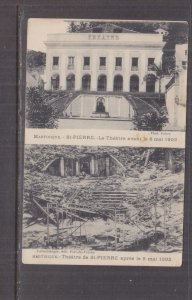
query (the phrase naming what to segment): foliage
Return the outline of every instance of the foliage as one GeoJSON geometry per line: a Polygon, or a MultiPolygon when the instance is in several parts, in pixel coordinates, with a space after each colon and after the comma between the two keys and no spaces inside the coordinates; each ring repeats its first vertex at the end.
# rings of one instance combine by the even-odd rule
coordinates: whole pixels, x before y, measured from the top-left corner
{"type": "Polygon", "coordinates": [[[142,115],[143,116],[136,116],[134,122],[135,125],[137,130],[157,130],[157,131],[162,130],[163,126],[167,123],[167,117],[162,111],[159,116],[155,111],[153,111],[142,115]]]}
{"type": "MultiPolygon", "coordinates": [[[[135,22],[123,22],[125,23],[119,22],[113,22],[113,24],[130,30],[147,33],[154,32],[154,30],[158,28],[158,22],[135,22]]],[[[86,21],[76,22],[72,21],[69,25],[68,30],[70,32],[76,32],[89,31],[93,28],[97,26],[105,24],[105,22],[84,22],[86,21]]]]}
{"type": "Polygon", "coordinates": [[[27,68],[33,69],[34,68],[38,67],[45,66],[46,60],[46,54],[42,52],[38,51],[30,50],[27,51],[26,60],[27,68]]]}
{"type": "MultiPolygon", "coordinates": [[[[188,35],[188,24],[185,22],[128,22],[112,22],[116,25],[127,29],[132,30],[143,33],[155,33],[155,30],[160,28],[165,30],[169,33],[163,38],[166,43],[163,50],[162,64],[162,68],[163,74],[168,75],[172,74],[175,70],[175,45],[178,44],[187,43],[188,35]]],[[[90,31],[94,27],[100,25],[105,24],[105,22],[88,22],[82,21],[84,22],[71,22],[68,28],[69,32],[75,32],[90,31]]]]}
{"type": "Polygon", "coordinates": [[[31,87],[27,89],[26,96],[26,101],[27,105],[26,110],[26,117],[28,124],[26,124],[30,127],[35,128],[52,128],[57,126],[56,123],[56,112],[53,108],[53,107],[46,103],[46,96],[44,92],[39,88],[35,87],[31,87]]]}

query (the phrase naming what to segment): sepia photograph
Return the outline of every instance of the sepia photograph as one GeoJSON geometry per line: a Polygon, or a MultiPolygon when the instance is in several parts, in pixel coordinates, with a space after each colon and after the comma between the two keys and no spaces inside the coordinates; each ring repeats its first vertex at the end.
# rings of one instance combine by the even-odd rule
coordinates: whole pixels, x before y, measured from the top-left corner
{"type": "Polygon", "coordinates": [[[182,253],[183,235],[184,174],[185,149],[151,148],[115,147],[60,146],[56,145],[25,145],[25,154],[24,192],[23,209],[23,230],[22,245],[23,249],[66,249],[72,251],[93,251],[138,252],[143,251],[147,253],[182,253]]]}
{"type": "Polygon", "coordinates": [[[186,121],[187,79],[188,39],[188,22],[136,21],[94,20],[36,19],[28,19],[26,67],[26,124],[27,128],[102,129],[133,130],[154,130],[158,131],[165,130],[185,131],[186,121]]]}

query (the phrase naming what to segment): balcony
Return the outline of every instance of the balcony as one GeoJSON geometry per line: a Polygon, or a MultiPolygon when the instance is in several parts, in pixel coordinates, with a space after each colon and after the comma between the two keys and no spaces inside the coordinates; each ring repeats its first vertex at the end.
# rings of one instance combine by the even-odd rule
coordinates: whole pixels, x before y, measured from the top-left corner
{"type": "Polygon", "coordinates": [[[152,71],[155,72],[156,70],[154,64],[150,65],[148,65],[147,68],[148,71],[152,71]]]}
{"type": "Polygon", "coordinates": [[[58,70],[59,69],[59,65],[53,65],[52,68],[52,70],[58,70]]]}
{"type": "Polygon", "coordinates": [[[138,71],[139,70],[138,66],[131,66],[131,71],[138,71]]]}
{"type": "Polygon", "coordinates": [[[99,68],[99,70],[106,70],[106,66],[104,65],[100,65],[99,68]]]}
{"type": "Polygon", "coordinates": [[[84,65],[83,68],[83,70],[90,70],[90,65],[84,65]]]}
{"type": "Polygon", "coordinates": [[[115,66],[115,70],[120,71],[122,71],[122,66],[115,66]]]}
{"type": "Polygon", "coordinates": [[[74,69],[74,65],[68,65],[67,69],[68,67],[68,70],[73,70],[74,69]]]}

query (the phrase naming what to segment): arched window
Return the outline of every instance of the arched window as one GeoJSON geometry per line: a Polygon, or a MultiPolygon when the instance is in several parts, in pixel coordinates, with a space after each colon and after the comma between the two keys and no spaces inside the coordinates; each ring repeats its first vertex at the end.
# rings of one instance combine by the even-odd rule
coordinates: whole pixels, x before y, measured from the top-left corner
{"type": "Polygon", "coordinates": [[[146,92],[153,93],[155,92],[155,88],[156,76],[153,74],[148,74],[146,78],[146,92]]]}
{"type": "Polygon", "coordinates": [[[136,75],[132,75],[130,78],[130,92],[138,92],[139,90],[139,77],[136,75]]]}
{"type": "Polygon", "coordinates": [[[74,90],[75,88],[75,75],[73,74],[69,74],[66,79],[66,86],[67,90],[74,90]]]}
{"type": "Polygon", "coordinates": [[[60,82],[60,78],[58,74],[53,74],[51,78],[51,88],[54,90],[58,90],[59,88],[60,82]]]}
{"type": "Polygon", "coordinates": [[[116,75],[114,78],[113,90],[116,91],[122,91],[123,89],[123,77],[120,75],[116,75]]]}
{"type": "Polygon", "coordinates": [[[85,90],[90,90],[91,78],[92,77],[88,74],[87,74],[83,76],[82,79],[82,89],[85,90]]]}
{"type": "Polygon", "coordinates": [[[100,91],[106,91],[107,85],[107,79],[106,75],[100,75],[98,78],[97,86],[97,90],[100,91]]]}

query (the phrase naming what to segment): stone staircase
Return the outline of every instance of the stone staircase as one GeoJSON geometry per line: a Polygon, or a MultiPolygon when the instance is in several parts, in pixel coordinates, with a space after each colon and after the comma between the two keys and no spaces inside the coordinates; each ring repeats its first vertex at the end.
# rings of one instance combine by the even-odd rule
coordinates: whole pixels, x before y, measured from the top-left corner
{"type": "Polygon", "coordinates": [[[151,111],[155,111],[158,113],[160,112],[161,108],[165,106],[165,98],[164,94],[152,93],[135,93],[121,92],[89,91],[84,91],[78,90],[80,91],[59,91],[53,92],[49,91],[45,93],[47,93],[47,102],[55,108],[59,117],[63,117],[63,112],[70,104],[75,98],[81,94],[86,94],[102,96],[113,95],[120,95],[125,97],[132,105],[138,116],[147,113],[151,111]]]}

